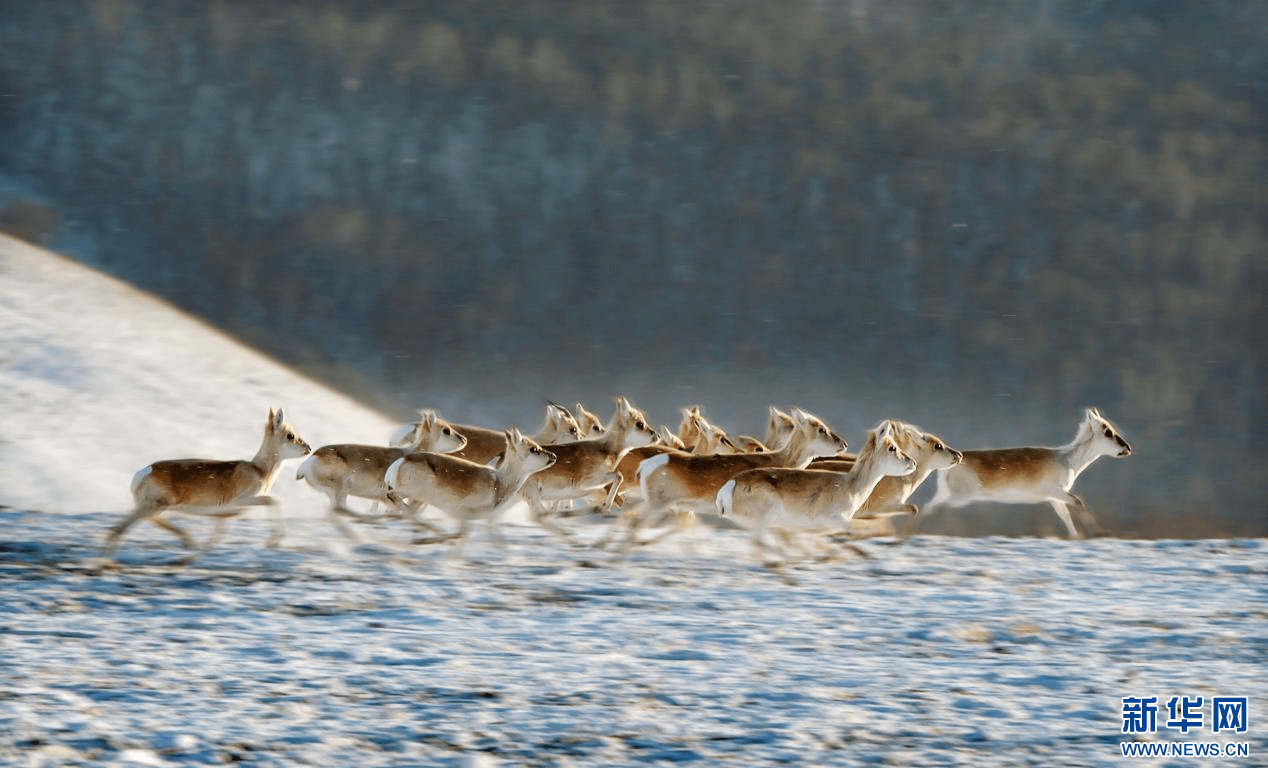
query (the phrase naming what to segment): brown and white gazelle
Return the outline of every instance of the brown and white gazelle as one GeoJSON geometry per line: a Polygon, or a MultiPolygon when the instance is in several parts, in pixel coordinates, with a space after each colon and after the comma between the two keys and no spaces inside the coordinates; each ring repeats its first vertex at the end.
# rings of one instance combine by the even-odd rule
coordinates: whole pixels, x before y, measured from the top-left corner
{"type": "Polygon", "coordinates": [[[766,532],[773,530],[780,533],[788,543],[800,532],[820,533],[840,531],[848,528],[848,521],[865,502],[884,476],[907,476],[916,470],[917,463],[901,449],[895,438],[894,422],[886,421],[871,431],[852,469],[848,472],[774,467],[751,469],[738,474],[721,486],[716,495],[716,506],[720,515],[751,530],[754,548],[759,551],[773,549],[765,540],[766,532]]]}
{"type": "Polygon", "coordinates": [[[586,439],[600,437],[605,433],[606,427],[601,418],[586,408],[582,403],[577,402],[574,416],[581,428],[581,436],[577,439],[586,439]]]}
{"type": "MultiPolygon", "coordinates": [[[[318,449],[299,466],[296,477],[329,496],[331,503],[330,521],[349,539],[357,538],[340,516],[361,517],[347,507],[347,496],[363,498],[392,507],[384,475],[391,464],[408,453],[419,451],[445,453],[461,450],[468,440],[432,410],[424,410],[400,447],[353,444],[330,444],[318,449]]],[[[396,508],[408,519],[430,529],[430,524],[416,518],[414,509],[404,506],[396,508]]]]}
{"type": "MultiPolygon", "coordinates": [[[[641,500],[637,470],[640,464],[646,459],[659,454],[673,451],[705,455],[722,453],[731,454],[739,452],[732,443],[724,430],[708,421],[702,414],[698,406],[682,409],[683,419],[677,435],[662,425],[657,442],[631,448],[623,454],[616,468],[622,479],[616,499],[617,505],[622,507],[641,500]],[[680,434],[686,434],[692,442],[688,444],[683,441],[680,434]]],[[[597,542],[598,547],[607,542],[597,542]]]]}
{"type": "Polygon", "coordinates": [[[962,506],[975,501],[1011,503],[1033,503],[1048,502],[1065,525],[1071,538],[1081,537],[1072,521],[1069,507],[1073,505],[1085,513],[1087,509],[1082,499],[1070,492],[1079,475],[1100,456],[1123,457],[1131,455],[1132,449],[1113,424],[1103,417],[1096,408],[1087,408],[1073,440],[1068,444],[1058,447],[1026,447],[964,451],[962,463],[938,472],[937,491],[926,507],[925,517],[941,508],[962,506]]]}
{"type": "Polygon", "coordinates": [[[452,553],[457,556],[473,520],[485,518],[494,541],[500,544],[499,519],[503,511],[518,500],[517,495],[525,481],[534,473],[548,468],[556,462],[556,456],[515,428],[504,433],[504,452],[494,466],[470,461],[448,454],[421,452],[407,454],[391,464],[384,476],[390,498],[395,504],[405,497],[440,508],[454,518],[459,524],[458,541],[452,553]]]}
{"type": "Polygon", "coordinates": [[[102,556],[111,557],[123,534],[136,523],[147,520],[178,536],[188,549],[199,549],[190,534],[163,517],[164,512],[171,510],[212,516],[217,518],[216,530],[202,549],[208,549],[220,535],[224,519],[240,514],[249,506],[268,506],[273,510],[274,530],[268,542],[271,547],[279,546],[284,534],[284,525],[278,501],[267,495],[276,479],[282,460],[308,455],[310,448],[285,420],[281,409],[270,409],[260,447],[252,460],[183,459],[156,461],[134,474],[131,486],[136,508],[108,532],[102,556]]]}
{"type": "Polygon", "coordinates": [[[532,519],[558,536],[567,537],[567,533],[549,518],[545,502],[570,500],[590,496],[595,490],[608,488],[600,510],[605,513],[609,510],[619,489],[621,475],[615,470],[623,453],[628,449],[653,443],[658,437],[642,412],[636,408],[622,395],[616,398],[615,412],[603,436],[566,444],[556,444],[545,446],[559,458],[553,466],[532,476],[525,484],[522,493],[529,506],[532,519]]]}
{"type": "Polygon", "coordinates": [[[628,528],[623,550],[635,545],[649,544],[664,538],[669,532],[646,542],[636,541],[638,529],[645,527],[658,527],[674,516],[678,518],[678,529],[693,522],[695,510],[714,510],[717,491],[735,475],[747,469],[782,466],[803,467],[817,456],[830,455],[846,449],[846,442],[821,420],[799,408],[793,408],[790,415],[795,427],[780,449],[764,453],[699,455],[668,452],[648,458],[637,468],[644,504],[624,511],[603,542],[616,539],[618,526],[628,528]]]}
{"type": "Polygon", "coordinates": [[[917,506],[906,502],[932,472],[955,466],[963,460],[963,454],[959,451],[949,447],[942,439],[911,424],[893,421],[892,432],[901,449],[917,463],[914,472],[901,475],[887,475],[882,477],[864,503],[853,515],[854,519],[869,519],[899,513],[914,517],[918,512],[917,506]]]}

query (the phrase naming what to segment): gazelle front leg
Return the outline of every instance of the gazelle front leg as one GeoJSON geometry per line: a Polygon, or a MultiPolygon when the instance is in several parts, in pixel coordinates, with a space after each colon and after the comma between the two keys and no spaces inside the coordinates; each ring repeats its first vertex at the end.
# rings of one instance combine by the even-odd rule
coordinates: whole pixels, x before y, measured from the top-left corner
{"type": "MultiPolygon", "coordinates": [[[[103,547],[102,558],[111,559],[116,548],[124,533],[137,523],[146,519],[153,519],[163,510],[148,506],[139,506],[126,517],[110,529],[103,547]]],[[[183,537],[187,547],[194,548],[188,534],[182,531],[183,537]]]]}
{"type": "Polygon", "coordinates": [[[1068,505],[1072,505],[1086,512],[1086,506],[1081,498],[1071,493],[1066,492],[1063,498],[1050,500],[1050,504],[1058,516],[1066,526],[1071,539],[1079,539],[1083,538],[1074,526],[1068,505]]]}
{"type": "Polygon", "coordinates": [[[555,522],[547,511],[541,493],[541,488],[537,485],[533,485],[527,489],[526,499],[530,509],[530,517],[535,523],[556,536],[566,543],[573,544],[573,538],[569,533],[555,522]]]}

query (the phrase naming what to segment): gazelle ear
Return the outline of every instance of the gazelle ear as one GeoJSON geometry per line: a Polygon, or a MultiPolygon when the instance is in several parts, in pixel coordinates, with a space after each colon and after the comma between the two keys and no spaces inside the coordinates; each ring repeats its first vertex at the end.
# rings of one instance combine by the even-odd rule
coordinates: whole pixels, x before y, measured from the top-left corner
{"type": "Polygon", "coordinates": [[[1094,407],[1089,407],[1085,409],[1085,417],[1087,421],[1098,421],[1101,417],[1098,410],[1094,407]]]}

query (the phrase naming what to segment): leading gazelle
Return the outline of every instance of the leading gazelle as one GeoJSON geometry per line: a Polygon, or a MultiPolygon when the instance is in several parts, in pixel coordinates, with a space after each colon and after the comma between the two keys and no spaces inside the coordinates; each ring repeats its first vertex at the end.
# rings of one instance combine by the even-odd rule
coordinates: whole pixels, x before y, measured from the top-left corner
{"type": "Polygon", "coordinates": [[[974,501],[1013,503],[1031,503],[1048,502],[1065,525],[1071,538],[1081,538],[1071,519],[1070,504],[1087,514],[1085,502],[1070,491],[1079,475],[1100,456],[1124,457],[1131,454],[1132,449],[1113,424],[1103,417],[1096,408],[1087,408],[1074,438],[1069,444],[1058,447],[1027,447],[966,451],[960,464],[939,472],[936,493],[926,506],[925,517],[942,507],[959,507],[974,501]]]}
{"type": "Polygon", "coordinates": [[[285,420],[282,411],[270,409],[261,446],[252,460],[231,460],[185,459],[157,461],[138,471],[133,478],[131,489],[135,502],[135,510],[110,530],[103,551],[104,557],[111,557],[122,535],[137,522],[148,520],[178,536],[188,549],[199,549],[192,537],[184,530],[161,516],[169,509],[217,517],[216,529],[204,549],[209,548],[218,538],[225,518],[236,516],[250,506],[268,506],[273,510],[274,532],[268,542],[269,547],[278,547],[284,534],[283,518],[276,500],[268,496],[283,460],[307,455],[311,449],[285,420]]]}

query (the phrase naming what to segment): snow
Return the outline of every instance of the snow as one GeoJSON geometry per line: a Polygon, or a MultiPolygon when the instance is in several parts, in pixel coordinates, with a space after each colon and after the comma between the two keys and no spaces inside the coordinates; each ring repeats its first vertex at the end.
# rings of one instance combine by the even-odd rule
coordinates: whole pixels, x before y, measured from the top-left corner
{"type": "MultiPolygon", "coordinates": [[[[268,515],[252,512],[231,522],[222,544],[187,567],[175,537],[153,526],[136,526],[121,543],[119,569],[102,569],[97,557],[106,529],[127,511],[130,475],[152,459],[182,456],[247,457],[254,452],[268,407],[278,404],[309,443],[386,440],[393,422],[252,352],[162,303],[56,256],[0,238],[0,388],[4,415],[0,494],[0,765],[189,765],[236,761],[259,765],[633,765],[681,762],[705,764],[1098,765],[1120,762],[1122,696],[1159,696],[1158,739],[1251,742],[1252,763],[1268,746],[1262,712],[1268,696],[1268,546],[1261,540],[1153,541],[920,537],[868,540],[860,550],[771,571],[752,559],[744,532],[702,527],[619,561],[584,544],[599,537],[606,523],[582,517],[567,521],[579,541],[567,544],[522,521],[504,527],[509,546],[495,549],[480,529],[459,561],[443,545],[415,546],[413,530],[393,521],[356,527],[366,542],[349,546],[323,518],[325,499],[294,479],[291,461],[276,484],[289,525],[282,548],[267,549],[268,515]],[[1249,696],[1250,731],[1231,736],[1209,732],[1211,695],[1249,696]],[[1205,695],[1206,726],[1185,736],[1165,728],[1167,698],[1205,695]]],[[[208,520],[180,518],[199,538],[211,531],[208,520]]]]}

